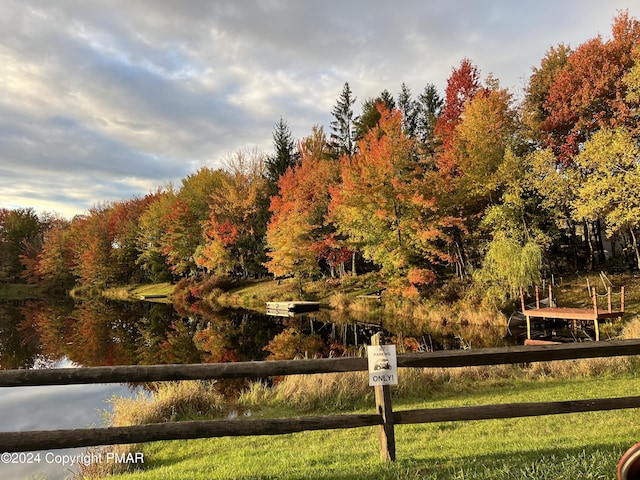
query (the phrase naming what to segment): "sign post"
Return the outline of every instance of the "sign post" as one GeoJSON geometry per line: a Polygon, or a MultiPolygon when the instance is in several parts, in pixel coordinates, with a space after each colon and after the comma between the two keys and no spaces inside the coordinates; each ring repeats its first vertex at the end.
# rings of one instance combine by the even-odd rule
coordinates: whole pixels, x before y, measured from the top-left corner
{"type": "Polygon", "coordinates": [[[367,347],[370,385],[374,386],[374,391],[377,413],[381,415],[383,423],[378,428],[378,433],[381,461],[396,461],[394,424],[390,390],[390,385],[397,384],[397,363],[395,345],[380,346],[380,332],[371,338],[372,345],[367,347]]]}

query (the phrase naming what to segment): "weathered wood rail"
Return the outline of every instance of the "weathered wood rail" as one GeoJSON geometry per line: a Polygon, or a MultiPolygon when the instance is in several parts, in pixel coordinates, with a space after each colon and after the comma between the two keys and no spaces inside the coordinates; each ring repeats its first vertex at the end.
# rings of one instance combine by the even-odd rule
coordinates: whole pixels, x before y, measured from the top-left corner
{"type": "MultiPolygon", "coordinates": [[[[133,426],[42,431],[0,432],[0,451],[14,452],[148,442],[153,441],[233,436],[272,435],[305,431],[379,426],[384,435],[385,451],[380,451],[381,459],[395,460],[395,442],[389,441],[388,434],[393,435],[393,425],[468,420],[498,419],[633,408],[640,408],[640,396],[534,403],[522,403],[398,411],[392,411],[389,395],[384,395],[374,414],[314,416],[276,419],[190,421],[133,426]]],[[[361,371],[367,371],[367,360],[363,358],[336,358],[330,359],[179,365],[128,366],[0,371],[0,387],[159,381],[248,377],[257,378],[285,375],[361,371]]],[[[533,362],[602,357],[640,355],[640,340],[607,341],[562,345],[551,345],[403,354],[398,354],[398,367],[445,368],[469,366],[529,363],[533,362]]]]}

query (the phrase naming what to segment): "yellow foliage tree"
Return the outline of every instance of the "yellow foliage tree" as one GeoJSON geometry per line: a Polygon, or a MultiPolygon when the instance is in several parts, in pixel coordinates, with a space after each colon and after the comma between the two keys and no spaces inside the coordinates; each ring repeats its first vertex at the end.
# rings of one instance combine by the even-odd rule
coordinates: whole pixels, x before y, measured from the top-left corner
{"type": "Polygon", "coordinates": [[[590,220],[602,219],[605,223],[607,232],[610,236],[620,232],[630,233],[638,267],[640,269],[640,253],[638,248],[637,233],[640,226],[640,149],[636,140],[627,129],[621,127],[616,129],[603,129],[598,132],[585,144],[583,149],[576,158],[577,163],[585,172],[585,177],[579,188],[577,197],[574,204],[576,218],[586,218],[590,220]]]}

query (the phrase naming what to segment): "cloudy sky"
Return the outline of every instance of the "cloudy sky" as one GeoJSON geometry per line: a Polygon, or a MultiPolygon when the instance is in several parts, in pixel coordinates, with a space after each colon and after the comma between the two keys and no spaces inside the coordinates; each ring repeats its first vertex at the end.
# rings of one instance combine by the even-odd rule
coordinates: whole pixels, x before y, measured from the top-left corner
{"type": "Polygon", "coordinates": [[[360,102],[387,89],[396,96],[404,81],[416,96],[430,82],[443,91],[452,68],[467,56],[478,66],[484,78],[491,72],[506,87],[520,95],[532,70],[551,46],[562,42],[574,46],[599,34],[609,38],[611,21],[621,9],[640,18],[640,3],[636,0],[429,0],[321,0],[1,0],[0,11],[0,208],[32,207],[37,211],[55,211],[69,218],[101,202],[131,198],[179,180],[204,165],[216,168],[224,156],[242,148],[255,146],[269,153],[274,125],[282,115],[297,138],[307,135],[315,123],[329,127],[330,113],[346,81],[360,102]]]}

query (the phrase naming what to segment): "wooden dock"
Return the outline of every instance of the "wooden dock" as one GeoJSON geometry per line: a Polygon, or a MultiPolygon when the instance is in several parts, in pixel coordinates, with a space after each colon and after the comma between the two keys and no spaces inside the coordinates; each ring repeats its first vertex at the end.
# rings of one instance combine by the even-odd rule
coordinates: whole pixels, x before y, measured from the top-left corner
{"type": "Polygon", "coordinates": [[[536,294],[536,303],[535,308],[527,308],[524,299],[524,293],[521,287],[520,292],[522,312],[526,319],[527,329],[527,339],[531,339],[531,318],[554,319],[562,319],[574,322],[574,329],[576,321],[590,321],[594,322],[595,337],[596,342],[600,340],[599,329],[599,322],[603,320],[622,317],[624,313],[624,287],[622,287],[620,293],[621,297],[619,310],[614,310],[612,306],[612,295],[611,288],[608,288],[607,299],[607,309],[599,309],[597,296],[595,287],[591,288],[592,296],[592,308],[582,308],[558,307],[553,300],[552,286],[549,284],[549,307],[540,307],[539,288],[537,286],[535,290],[536,294]]]}
{"type": "Polygon", "coordinates": [[[292,316],[298,313],[303,313],[319,311],[320,307],[320,302],[302,301],[289,301],[287,302],[267,302],[266,305],[267,315],[280,316],[292,316]]]}

